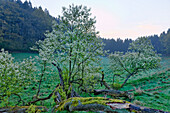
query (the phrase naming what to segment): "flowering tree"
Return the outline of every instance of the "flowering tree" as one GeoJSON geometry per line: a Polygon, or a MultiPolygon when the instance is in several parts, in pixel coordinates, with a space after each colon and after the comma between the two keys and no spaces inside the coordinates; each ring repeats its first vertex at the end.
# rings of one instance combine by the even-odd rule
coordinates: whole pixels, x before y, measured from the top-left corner
{"type": "Polygon", "coordinates": [[[6,106],[8,105],[10,100],[8,98],[12,95],[19,96],[17,97],[21,98],[19,94],[18,93],[22,92],[24,87],[28,86],[31,83],[27,81],[31,81],[33,79],[33,75],[36,69],[35,67],[35,63],[33,59],[26,59],[21,62],[14,62],[13,59],[14,59],[6,50],[5,52],[3,48],[0,53],[0,102],[1,100],[0,106],[6,106]]]}
{"type": "Polygon", "coordinates": [[[97,74],[99,72],[100,68],[97,64],[98,64],[100,60],[99,55],[103,55],[103,44],[99,38],[97,38],[97,36],[98,32],[95,31],[95,27],[94,24],[96,23],[95,18],[91,17],[90,9],[86,8],[88,7],[70,5],[69,8],[67,8],[63,7],[63,16],[59,16],[59,23],[53,22],[52,32],[49,32],[45,34],[47,38],[43,41],[40,41],[36,44],[39,46],[32,48],[35,50],[39,51],[39,56],[45,61],[54,65],[58,71],[60,79],[60,83],[62,87],[62,89],[66,91],[66,95],[69,88],[70,90],[71,88],[71,84],[76,84],[79,88],[83,87],[84,88],[93,87],[95,81],[91,82],[97,74]]]}
{"type": "Polygon", "coordinates": [[[161,59],[157,53],[152,49],[154,49],[150,42],[147,38],[143,37],[137,39],[130,44],[129,51],[124,54],[121,52],[116,52],[113,54],[112,54],[109,56],[111,60],[110,61],[110,67],[114,74],[117,75],[126,75],[126,79],[125,80],[121,86],[122,88],[123,86],[131,76],[132,76],[143,70],[152,69],[158,67],[161,59]]]}

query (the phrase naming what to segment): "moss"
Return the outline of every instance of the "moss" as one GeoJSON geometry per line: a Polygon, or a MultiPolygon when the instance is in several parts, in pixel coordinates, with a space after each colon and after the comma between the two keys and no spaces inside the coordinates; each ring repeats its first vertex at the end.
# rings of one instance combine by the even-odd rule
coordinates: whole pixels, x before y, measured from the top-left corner
{"type": "Polygon", "coordinates": [[[26,112],[31,113],[35,113],[36,112],[36,108],[35,105],[30,105],[26,111],[26,112]]]}
{"type": "Polygon", "coordinates": [[[108,103],[115,103],[113,102],[120,103],[130,103],[127,101],[116,99],[111,99],[100,97],[73,97],[75,98],[70,98],[66,100],[61,103],[60,104],[58,108],[55,110],[61,110],[59,111],[64,110],[65,104],[67,103],[71,103],[71,106],[76,106],[80,104],[84,105],[89,104],[96,104],[94,103],[98,104],[105,105],[108,103]]]}
{"type": "MultiPolygon", "coordinates": [[[[55,91],[56,93],[57,91],[60,95],[62,100],[65,100],[66,99],[66,95],[65,90],[64,92],[61,86],[58,86],[55,91]]],[[[56,98],[56,96],[54,92],[53,94],[53,98],[56,98]]]]}
{"type": "Polygon", "coordinates": [[[117,83],[114,83],[112,84],[114,89],[120,89],[121,88],[121,84],[117,83]]]}

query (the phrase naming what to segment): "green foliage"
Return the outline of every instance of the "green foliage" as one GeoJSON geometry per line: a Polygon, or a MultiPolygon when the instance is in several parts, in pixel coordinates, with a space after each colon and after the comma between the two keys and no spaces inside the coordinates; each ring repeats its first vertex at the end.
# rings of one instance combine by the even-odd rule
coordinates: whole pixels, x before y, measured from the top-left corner
{"type": "Polygon", "coordinates": [[[119,83],[113,83],[112,87],[115,89],[117,89],[117,90],[121,88],[121,84],[119,83]]]}
{"type": "MultiPolygon", "coordinates": [[[[37,58],[37,67],[35,67],[35,63],[33,59],[26,59],[20,62],[14,62],[13,58],[7,51],[6,53],[3,49],[0,55],[0,106],[6,106],[11,105],[10,98],[14,98],[13,94],[19,95],[24,92],[28,93],[29,96],[24,95],[24,99],[31,101],[32,96],[38,86],[39,90],[43,87],[42,93],[37,93],[36,97],[43,96],[47,96],[48,92],[54,90],[51,87],[55,86],[59,82],[52,78],[60,73],[64,82],[64,88],[60,86],[56,90],[61,96],[62,100],[65,100],[72,90],[72,86],[78,88],[93,89],[98,82],[99,77],[101,68],[100,63],[100,59],[99,55],[103,55],[103,44],[99,38],[97,38],[98,34],[95,30],[95,18],[91,18],[90,9],[87,9],[87,7],[70,5],[68,9],[63,7],[63,16],[59,17],[59,23],[54,22],[52,31],[45,34],[47,38],[43,41],[38,41],[38,47],[33,49],[38,50],[39,54],[37,58]],[[54,68],[55,64],[58,69],[58,74],[54,68]],[[63,71],[59,71],[60,68],[63,71]],[[24,91],[24,88],[28,90],[24,91]]],[[[152,45],[150,43],[146,38],[142,37],[143,38],[139,38],[131,44],[130,43],[129,52],[125,53],[120,52],[116,52],[110,56],[111,60],[111,67],[113,71],[113,74],[124,75],[127,77],[127,75],[134,75],[144,70],[147,70],[155,68],[159,66],[160,58],[153,49],[152,45]]],[[[17,31],[13,32],[11,27],[8,32],[8,22],[13,23],[7,19],[6,23],[3,24],[2,30],[6,30],[7,32],[5,35],[3,31],[0,31],[0,41],[1,47],[4,44],[8,44],[12,47],[18,42],[18,48],[26,47],[25,43],[28,42],[29,47],[35,40],[16,35],[17,31]],[[19,39],[16,39],[12,45],[10,41],[12,37],[19,37],[19,39]],[[8,36],[6,35],[9,33],[15,33],[8,36]],[[22,40],[20,43],[20,39],[22,40]]],[[[150,82],[153,82],[155,77],[159,76],[159,80],[161,80],[157,83],[162,85],[161,86],[168,83],[169,78],[164,77],[165,74],[169,76],[169,70],[165,71],[167,72],[155,74],[150,77],[145,77],[132,81],[128,82],[138,85],[139,81],[145,84],[148,82],[147,87],[154,87],[156,83],[151,84],[150,82]]],[[[69,100],[73,102],[73,105],[78,105],[80,99],[82,104],[87,104],[104,102],[98,98],[96,99],[92,98],[84,100],[79,98],[75,100],[69,100]]],[[[44,13],[41,8],[37,9],[35,7],[32,14],[35,15],[37,19],[42,21],[43,25],[46,23],[46,16],[42,14],[44,13]],[[40,17],[38,16],[40,13],[40,17]]],[[[157,91],[151,99],[152,100],[159,104],[163,104],[164,103],[158,99],[162,98],[165,100],[169,98],[169,94],[164,94],[157,91]]],[[[144,96],[148,97],[149,96],[153,96],[153,94],[147,93],[143,93],[143,90],[136,91],[137,100],[146,99],[144,96]]],[[[27,112],[35,112],[36,110],[34,105],[31,105],[27,112]]],[[[117,80],[116,83],[113,83],[113,87],[119,89],[121,84],[117,80]]],[[[6,7],[0,7],[5,13],[10,15],[10,18],[12,12],[3,10],[6,7]]],[[[23,8],[26,9],[30,9],[25,1],[23,8]]],[[[18,24],[16,21],[14,25],[16,29],[18,24]]],[[[148,105],[153,102],[149,100],[147,103],[148,105]]],[[[165,106],[168,107],[168,102],[166,101],[165,106]]],[[[24,18],[20,18],[20,22],[24,20],[24,18]]],[[[37,39],[42,39],[42,37],[38,37],[37,39]]],[[[167,89],[168,85],[163,88],[167,89]]],[[[1,17],[6,18],[5,17],[0,14],[1,17]]],[[[31,34],[34,31],[30,30],[31,34]]],[[[40,26],[43,28],[46,26],[40,26]]],[[[24,34],[28,36],[28,33],[24,34]]],[[[121,43],[121,40],[117,41],[121,43]]],[[[55,98],[54,94],[52,98],[55,98]]],[[[63,106],[59,107],[62,109],[63,106]]],[[[43,104],[39,102],[38,104],[43,104]]],[[[20,5],[22,6],[22,2],[20,5]]],[[[12,6],[14,7],[18,5],[12,6]]],[[[166,43],[167,49],[168,47],[166,43]]]]}
{"type": "Polygon", "coordinates": [[[53,31],[45,34],[47,38],[43,41],[39,41],[38,43],[38,47],[33,47],[34,50],[38,50],[40,58],[46,60],[50,63],[56,64],[57,69],[62,69],[57,71],[63,76],[59,78],[66,80],[64,82],[68,81],[69,85],[71,82],[77,84],[81,87],[86,87],[85,81],[86,82],[88,83],[91,79],[85,80],[86,77],[95,76],[99,73],[101,68],[99,67],[100,61],[99,55],[103,55],[103,44],[99,38],[97,38],[97,36],[98,32],[95,31],[95,27],[94,24],[96,23],[95,18],[91,18],[90,8],[89,10],[87,7],[70,5],[68,9],[64,7],[63,10],[63,16],[58,17],[60,21],[59,23],[53,22],[53,31]],[[63,72],[66,71],[67,73],[63,72]],[[67,77],[67,79],[64,78],[67,77]]]}
{"type": "Polygon", "coordinates": [[[26,59],[21,62],[14,62],[13,59],[14,59],[6,50],[5,52],[3,48],[0,53],[0,90],[0,100],[2,100],[2,104],[1,102],[0,104],[6,105],[6,107],[9,103],[9,99],[8,98],[13,94],[17,94],[23,91],[23,87],[25,87],[29,85],[31,80],[32,80],[32,77],[35,71],[35,63],[33,59],[26,59]]]}
{"type": "Polygon", "coordinates": [[[131,43],[129,47],[129,52],[126,52],[125,54],[122,52],[116,52],[113,54],[112,54],[109,56],[110,60],[110,67],[113,72],[113,74],[126,75],[126,77],[134,75],[141,71],[150,69],[157,68],[159,65],[160,67],[160,62],[161,58],[157,55],[155,51],[153,51],[153,47],[148,39],[144,37],[141,37],[131,43]]]}
{"type": "MultiPolygon", "coordinates": [[[[152,89],[156,87],[162,87],[162,88],[151,91],[144,91],[153,95],[149,96],[148,95],[148,94],[143,93],[143,94],[135,96],[134,99],[137,101],[141,101],[138,103],[142,106],[151,107],[155,109],[160,109],[165,111],[169,111],[169,109],[167,109],[169,106],[169,102],[168,100],[170,96],[169,93],[169,78],[168,76],[170,72],[168,68],[169,68],[170,58],[166,57],[165,56],[161,62],[161,68],[155,69],[150,70],[138,73],[135,77],[131,77],[128,82],[123,88],[119,89],[123,91],[133,90],[135,88],[132,86],[135,86],[138,90],[139,86],[141,90],[152,89]],[[161,100],[163,102],[160,104],[161,100]],[[156,97],[159,96],[159,98],[156,97]]],[[[41,93],[42,95],[39,96],[46,97],[54,89],[59,80],[56,76],[56,75],[57,74],[53,73],[45,76],[43,77],[47,79],[46,80],[42,82],[41,93]]],[[[36,90],[32,90],[32,86],[33,87],[37,88],[36,84],[38,83],[35,81],[31,82],[31,83],[28,88],[20,93],[22,98],[25,102],[28,102],[32,100],[33,95],[35,95],[36,94],[36,90]]],[[[37,102],[36,105],[42,105],[52,109],[52,107],[54,107],[56,103],[54,103],[52,98],[43,102],[37,102]]],[[[20,57],[22,61],[25,56],[29,56],[30,54],[33,58],[35,55],[36,54],[20,53],[15,53],[14,56],[16,57],[14,60],[18,57],[20,57]],[[23,57],[20,56],[22,55],[23,57]]],[[[111,72],[106,74],[106,79],[105,77],[106,82],[112,84],[112,76],[108,76],[112,73],[111,72]]],[[[106,66],[103,64],[107,64],[106,67],[109,63],[109,59],[105,57],[102,57],[102,66],[106,66]]],[[[118,79],[118,78],[116,75],[115,83],[121,83],[122,81],[118,79]]],[[[14,99],[10,98],[11,99],[11,103],[8,104],[12,105],[12,102],[15,102],[14,106],[16,103],[14,99]]],[[[89,96],[86,92],[84,95],[80,95],[83,96],[84,98],[84,96],[89,97],[89,96]]],[[[104,88],[99,85],[98,88],[104,88]]],[[[104,67],[105,71],[108,69],[104,67]]],[[[133,102],[136,104],[132,99],[132,104],[133,102]]],[[[61,111],[64,112],[68,112],[66,111],[61,111]]],[[[90,96],[94,96],[93,94],[90,96]]],[[[100,95],[98,96],[102,96],[104,95],[100,95]]],[[[38,63],[37,59],[36,62],[38,63]]],[[[4,105],[2,106],[5,106],[5,102],[4,105]]],[[[19,60],[20,59],[16,60],[19,61],[19,60]]],[[[21,105],[23,104],[18,104],[21,105]]]]}

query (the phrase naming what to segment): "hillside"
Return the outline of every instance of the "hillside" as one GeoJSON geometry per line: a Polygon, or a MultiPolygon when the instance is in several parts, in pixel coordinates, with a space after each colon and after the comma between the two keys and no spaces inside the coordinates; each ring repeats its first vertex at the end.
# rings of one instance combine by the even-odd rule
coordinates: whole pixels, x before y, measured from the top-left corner
{"type": "Polygon", "coordinates": [[[54,20],[54,18],[53,17],[49,15],[48,10],[43,11],[41,7],[37,8],[33,8],[31,2],[27,2],[26,0],[23,4],[20,0],[0,0],[0,44],[0,48],[5,48],[6,50],[13,51],[30,51],[29,48],[30,47],[34,45],[37,40],[42,40],[45,38],[44,33],[47,30],[51,30],[52,20],[54,20]]]}

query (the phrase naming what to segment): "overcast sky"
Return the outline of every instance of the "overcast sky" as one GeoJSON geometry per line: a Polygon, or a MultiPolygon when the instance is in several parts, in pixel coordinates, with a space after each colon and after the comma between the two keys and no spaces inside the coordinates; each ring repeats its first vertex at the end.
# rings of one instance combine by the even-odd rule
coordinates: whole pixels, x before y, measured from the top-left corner
{"type": "MultiPolygon", "coordinates": [[[[147,36],[151,35],[158,34],[158,35],[164,31],[167,31],[170,26],[170,0],[30,0],[33,6],[33,7],[37,7],[41,6],[43,9],[47,8],[52,16],[57,17],[57,16],[62,14],[62,8],[63,6],[67,7],[71,4],[80,5],[85,5],[93,10],[91,10],[93,16],[96,16],[97,23],[96,24],[97,31],[101,32],[100,33],[100,36],[106,38],[119,38],[123,39],[128,38],[136,39],[138,37],[143,36],[147,36]]],[[[26,0],[21,0],[24,1],[26,0]]]]}

